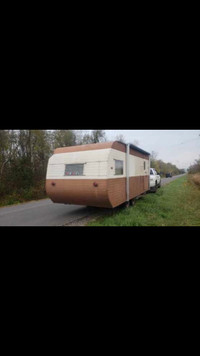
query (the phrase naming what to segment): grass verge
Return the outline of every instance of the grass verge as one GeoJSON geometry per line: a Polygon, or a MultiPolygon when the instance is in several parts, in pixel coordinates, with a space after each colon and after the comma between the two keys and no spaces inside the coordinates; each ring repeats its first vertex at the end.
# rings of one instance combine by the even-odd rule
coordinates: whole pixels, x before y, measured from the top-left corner
{"type": "Polygon", "coordinates": [[[111,216],[102,217],[89,223],[88,226],[200,226],[200,190],[197,185],[193,184],[186,175],[157,190],[157,194],[148,194],[144,196],[136,202],[135,206],[126,209],[126,208],[115,209],[111,212],[111,216]]]}

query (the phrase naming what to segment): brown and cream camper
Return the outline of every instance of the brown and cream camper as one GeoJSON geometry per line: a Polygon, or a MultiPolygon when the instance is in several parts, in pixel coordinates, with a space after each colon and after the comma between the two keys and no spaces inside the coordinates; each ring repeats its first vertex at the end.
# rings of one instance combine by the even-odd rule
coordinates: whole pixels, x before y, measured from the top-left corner
{"type": "Polygon", "coordinates": [[[55,149],[53,156],[49,160],[46,179],[46,191],[48,195],[54,203],[72,204],[108,208],[114,208],[133,199],[149,190],[150,158],[150,154],[139,148],[131,144],[125,144],[119,141],[60,148],[55,149]]]}

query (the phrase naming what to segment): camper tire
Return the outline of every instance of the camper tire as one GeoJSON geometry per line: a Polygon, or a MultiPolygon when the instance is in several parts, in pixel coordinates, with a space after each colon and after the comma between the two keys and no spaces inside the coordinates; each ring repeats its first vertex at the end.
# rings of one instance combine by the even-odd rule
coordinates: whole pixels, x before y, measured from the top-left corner
{"type": "Polygon", "coordinates": [[[130,206],[134,206],[135,204],[135,199],[131,199],[133,200],[130,200],[130,206]]]}
{"type": "Polygon", "coordinates": [[[126,201],[128,202],[125,202],[124,206],[126,207],[124,208],[129,208],[130,206],[130,201],[126,201]]]}

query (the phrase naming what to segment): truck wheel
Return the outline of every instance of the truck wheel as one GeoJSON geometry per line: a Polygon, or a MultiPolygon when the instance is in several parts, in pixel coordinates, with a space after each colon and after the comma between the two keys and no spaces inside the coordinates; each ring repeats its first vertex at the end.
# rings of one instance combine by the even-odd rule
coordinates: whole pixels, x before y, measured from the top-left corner
{"type": "Polygon", "coordinates": [[[158,186],[158,188],[161,188],[162,182],[161,184],[161,180],[158,186]]]}
{"type": "Polygon", "coordinates": [[[154,188],[153,191],[153,193],[156,193],[157,191],[158,185],[157,184],[157,180],[154,188]]]}
{"type": "Polygon", "coordinates": [[[153,188],[151,188],[149,192],[152,193],[156,193],[157,189],[157,186],[153,188]]]}

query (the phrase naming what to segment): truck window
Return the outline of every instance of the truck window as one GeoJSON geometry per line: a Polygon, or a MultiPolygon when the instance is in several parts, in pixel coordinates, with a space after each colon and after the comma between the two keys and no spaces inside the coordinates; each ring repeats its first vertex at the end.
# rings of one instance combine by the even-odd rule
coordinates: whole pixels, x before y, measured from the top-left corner
{"type": "Polygon", "coordinates": [[[150,175],[153,175],[153,172],[151,168],[150,173],[150,175]]]}
{"type": "Polygon", "coordinates": [[[123,175],[123,161],[119,160],[115,160],[115,175],[123,175]]]}
{"type": "Polygon", "coordinates": [[[83,176],[84,164],[68,164],[66,165],[65,166],[65,174],[63,175],[68,176],[83,176]]]}

